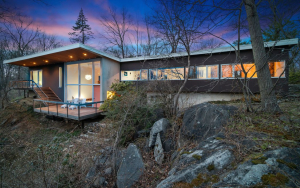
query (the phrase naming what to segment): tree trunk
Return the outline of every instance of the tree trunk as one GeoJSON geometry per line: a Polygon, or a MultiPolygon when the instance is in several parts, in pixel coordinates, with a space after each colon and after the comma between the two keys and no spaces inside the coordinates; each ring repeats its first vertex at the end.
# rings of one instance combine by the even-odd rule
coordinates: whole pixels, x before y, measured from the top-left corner
{"type": "Polygon", "coordinates": [[[254,59],[257,72],[258,82],[260,91],[261,99],[261,105],[263,110],[269,112],[279,112],[280,110],[276,98],[275,91],[272,91],[273,85],[269,68],[267,54],[264,47],[264,43],[262,35],[261,30],[258,14],[256,9],[255,0],[244,0],[247,16],[248,24],[252,46],[254,59]]]}

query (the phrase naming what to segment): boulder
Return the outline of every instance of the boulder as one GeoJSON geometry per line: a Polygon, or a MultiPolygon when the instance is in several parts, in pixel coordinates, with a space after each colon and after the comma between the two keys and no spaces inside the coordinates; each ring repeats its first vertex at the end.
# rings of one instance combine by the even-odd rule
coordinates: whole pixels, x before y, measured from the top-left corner
{"type": "Polygon", "coordinates": [[[86,176],[86,180],[89,181],[93,179],[94,179],[94,178],[96,175],[96,167],[94,166],[92,167],[91,167],[87,175],[86,176]]]}
{"type": "Polygon", "coordinates": [[[165,152],[170,152],[174,150],[175,150],[175,141],[173,139],[168,138],[167,140],[166,138],[163,142],[163,148],[165,152]]]}
{"type": "Polygon", "coordinates": [[[192,139],[200,142],[201,141],[219,132],[223,125],[229,120],[230,116],[234,114],[238,110],[235,106],[221,105],[216,105],[208,103],[202,103],[191,107],[184,112],[183,122],[181,130],[181,138],[192,139]]]}
{"type": "Polygon", "coordinates": [[[160,133],[160,137],[163,138],[164,138],[164,136],[170,123],[166,118],[163,118],[155,122],[151,129],[150,134],[149,143],[149,147],[153,147],[155,145],[157,134],[160,133]]]}
{"type": "Polygon", "coordinates": [[[136,145],[132,144],[130,144],[126,150],[125,156],[122,159],[122,161],[119,169],[117,173],[117,187],[120,188],[130,188],[140,177],[143,173],[145,168],[142,158],[138,149],[136,145]]]}
{"type": "Polygon", "coordinates": [[[220,181],[213,186],[220,187],[229,187],[234,186],[243,187],[254,186],[258,184],[262,184],[267,187],[269,185],[276,187],[298,187],[295,183],[299,180],[300,174],[299,170],[300,162],[300,157],[299,159],[300,152],[300,148],[295,149],[293,148],[281,148],[279,149],[265,152],[264,154],[258,157],[249,160],[241,164],[234,170],[222,176],[220,181]],[[287,179],[284,181],[280,181],[276,179],[277,174],[281,174],[281,179],[287,179]],[[273,182],[267,182],[269,176],[273,182]],[[276,185],[272,183],[278,183],[276,185]]]}
{"type": "Polygon", "coordinates": [[[157,185],[157,188],[170,188],[174,186],[174,184],[183,182],[190,185],[185,187],[192,187],[199,186],[194,184],[190,184],[191,182],[195,181],[200,174],[207,176],[212,176],[221,172],[230,165],[235,158],[232,151],[234,147],[212,137],[200,143],[197,147],[190,151],[182,152],[179,157],[179,160],[175,163],[173,167],[168,174],[168,177],[162,181],[157,185]]]}
{"type": "Polygon", "coordinates": [[[154,150],[154,154],[155,160],[158,164],[162,164],[164,157],[164,151],[162,145],[161,139],[160,137],[160,133],[158,133],[156,139],[154,150]]]}
{"type": "Polygon", "coordinates": [[[106,185],[107,183],[105,178],[101,176],[98,176],[95,180],[93,184],[94,187],[101,187],[106,185]]]}

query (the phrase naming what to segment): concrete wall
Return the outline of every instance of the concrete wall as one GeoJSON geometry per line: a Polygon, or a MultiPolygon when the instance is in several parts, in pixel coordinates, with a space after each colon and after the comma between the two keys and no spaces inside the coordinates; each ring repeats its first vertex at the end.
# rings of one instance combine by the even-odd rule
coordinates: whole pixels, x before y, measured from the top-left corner
{"type": "MultiPolygon", "coordinates": [[[[182,93],[181,95],[180,93],[179,101],[178,105],[179,109],[191,107],[191,106],[202,103],[212,101],[227,101],[239,99],[243,97],[243,95],[242,94],[222,93],[182,93]]],[[[149,93],[147,94],[148,102],[151,102],[156,95],[158,95],[158,93],[149,93]]]]}
{"type": "Polygon", "coordinates": [[[100,100],[102,101],[106,99],[107,97],[107,91],[110,90],[111,90],[110,87],[113,82],[120,79],[120,63],[117,62],[113,60],[108,59],[103,57],[100,61],[101,61],[101,75],[102,75],[101,79],[100,100]]]}

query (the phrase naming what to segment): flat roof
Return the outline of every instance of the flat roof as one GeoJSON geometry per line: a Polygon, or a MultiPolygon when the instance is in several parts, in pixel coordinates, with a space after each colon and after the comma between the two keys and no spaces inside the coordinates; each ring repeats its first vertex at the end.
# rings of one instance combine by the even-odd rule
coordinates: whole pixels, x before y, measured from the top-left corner
{"type": "MultiPolygon", "coordinates": [[[[185,52],[182,52],[178,53],[173,53],[165,55],[149,56],[143,56],[139,57],[127,58],[121,59],[121,62],[142,61],[143,60],[151,60],[165,58],[171,58],[178,57],[187,56],[187,53],[185,52]]],[[[192,56],[197,55],[211,54],[218,53],[234,51],[236,50],[231,46],[229,47],[223,47],[211,49],[200,50],[192,52],[191,53],[192,56]]],[[[295,39],[290,39],[282,40],[275,42],[274,41],[266,42],[264,44],[265,48],[269,47],[269,48],[274,46],[274,43],[276,47],[281,46],[299,45],[299,39],[297,38],[293,38],[295,39]]],[[[243,45],[240,45],[240,50],[248,50],[252,49],[252,44],[247,44],[243,45]]]]}
{"type": "MultiPolygon", "coordinates": [[[[102,51],[98,50],[94,48],[80,43],[70,45],[61,47],[46,51],[40,52],[33,54],[7,60],[3,60],[5,64],[13,64],[23,66],[38,66],[47,64],[51,59],[52,63],[76,61],[86,59],[94,59],[100,57],[105,57],[114,60],[118,62],[124,62],[141,61],[158,59],[165,58],[172,58],[176,57],[187,56],[187,52],[173,53],[164,55],[150,56],[144,56],[129,58],[119,58],[102,51]],[[73,53],[75,55],[69,55],[73,53]]],[[[265,42],[264,44],[267,49],[274,46],[278,47],[281,46],[285,46],[298,45],[299,41],[298,37],[293,39],[290,39],[277,41],[265,42]]],[[[229,47],[224,47],[212,49],[208,49],[191,52],[191,56],[198,55],[220,53],[234,51],[236,50],[231,46],[229,47]]],[[[252,44],[247,44],[245,45],[240,45],[240,50],[248,50],[252,49],[252,44]]]]}

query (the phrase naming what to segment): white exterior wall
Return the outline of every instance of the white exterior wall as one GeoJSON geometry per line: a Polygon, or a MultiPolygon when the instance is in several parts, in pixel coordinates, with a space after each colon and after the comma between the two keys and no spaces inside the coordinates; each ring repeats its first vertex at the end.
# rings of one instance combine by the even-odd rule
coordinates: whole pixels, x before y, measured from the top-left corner
{"type": "MultiPolygon", "coordinates": [[[[180,94],[178,106],[180,109],[185,108],[191,107],[191,106],[202,103],[212,101],[228,101],[233,100],[240,99],[244,96],[242,94],[238,94],[222,93],[184,93],[180,94]]],[[[148,101],[152,101],[148,99],[152,96],[154,96],[159,95],[156,93],[148,93],[147,95],[148,101]]]]}
{"type": "Polygon", "coordinates": [[[110,87],[113,82],[120,79],[120,63],[110,59],[104,57],[102,58],[101,59],[101,78],[100,97],[100,101],[104,101],[107,97],[107,91],[110,90],[110,87]]]}

